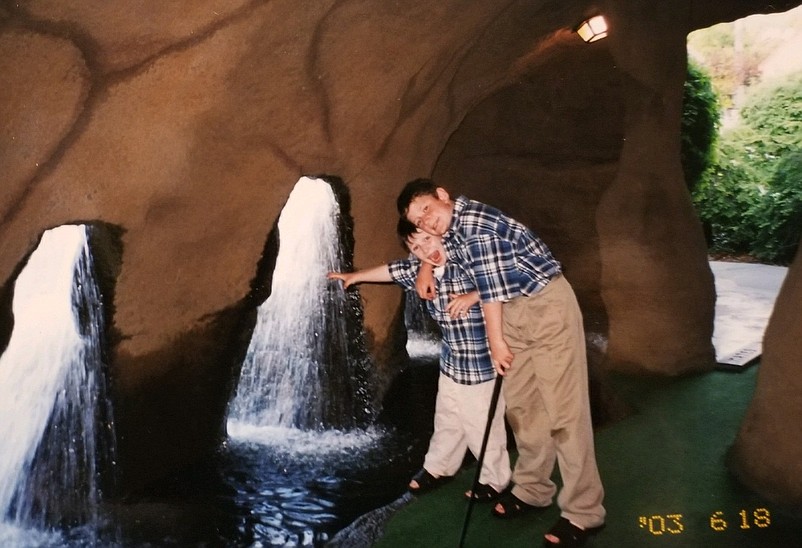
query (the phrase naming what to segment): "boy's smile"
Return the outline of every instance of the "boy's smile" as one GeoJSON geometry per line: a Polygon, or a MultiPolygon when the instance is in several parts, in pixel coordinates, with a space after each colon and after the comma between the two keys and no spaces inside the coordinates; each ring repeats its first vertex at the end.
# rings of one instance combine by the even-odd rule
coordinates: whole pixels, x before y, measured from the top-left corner
{"type": "Polygon", "coordinates": [[[424,195],[418,196],[412,199],[408,208],[406,216],[408,220],[421,230],[435,236],[442,236],[450,227],[453,210],[453,203],[450,199],[448,194],[443,188],[437,188],[437,197],[430,195],[424,195]]]}
{"type": "Polygon", "coordinates": [[[420,260],[436,267],[444,265],[446,261],[446,253],[441,238],[433,236],[425,232],[419,230],[408,237],[407,244],[410,251],[420,260]]]}

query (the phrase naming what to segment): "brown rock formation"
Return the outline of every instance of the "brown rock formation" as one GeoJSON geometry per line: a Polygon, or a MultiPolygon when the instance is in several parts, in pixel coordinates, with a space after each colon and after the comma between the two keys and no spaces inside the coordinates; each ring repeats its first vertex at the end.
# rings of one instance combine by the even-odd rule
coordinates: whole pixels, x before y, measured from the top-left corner
{"type": "MultiPolygon", "coordinates": [[[[713,288],[701,233],[682,181],[678,137],[685,64],[685,35],[691,30],[758,11],[788,9],[800,2],[602,1],[614,30],[608,40],[587,46],[570,30],[591,8],[582,1],[419,2],[329,1],[303,7],[288,0],[111,3],[100,0],[73,2],[68,8],[54,0],[37,0],[0,7],[0,172],[0,280],[8,292],[15,273],[44,230],[65,223],[91,220],[119,229],[121,263],[114,284],[113,328],[118,337],[111,364],[117,393],[123,469],[131,489],[211,449],[221,433],[223,412],[249,316],[256,305],[257,270],[269,235],[289,191],[302,174],[339,175],[350,187],[357,267],[393,258],[400,252],[393,237],[395,195],[405,180],[431,174],[449,190],[493,203],[540,231],[562,259],[586,311],[588,329],[608,338],[605,368],[673,375],[712,367],[713,288]]],[[[379,353],[389,338],[399,301],[397,288],[364,288],[365,317],[379,353]]],[[[786,370],[789,357],[767,360],[764,369],[786,370]]],[[[799,344],[778,335],[767,344],[799,344]]]]}
{"type": "Polygon", "coordinates": [[[798,421],[802,414],[802,379],[799,375],[799,364],[802,353],[802,316],[799,311],[802,300],[802,256],[798,253],[782,286],[763,341],[763,352],[754,396],[743,422],[730,455],[731,466],[743,482],[772,501],[792,507],[798,512],[802,510],[802,463],[799,437],[796,433],[798,421]]]}

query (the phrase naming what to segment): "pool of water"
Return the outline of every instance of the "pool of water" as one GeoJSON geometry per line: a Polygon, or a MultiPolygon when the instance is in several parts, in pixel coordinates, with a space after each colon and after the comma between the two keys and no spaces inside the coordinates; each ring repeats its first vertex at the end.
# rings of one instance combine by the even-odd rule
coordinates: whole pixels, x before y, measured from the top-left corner
{"type": "MultiPolygon", "coordinates": [[[[417,360],[397,377],[388,391],[378,424],[362,430],[310,432],[276,428],[251,428],[229,425],[229,440],[220,450],[215,460],[176,476],[148,495],[110,505],[108,531],[101,545],[130,546],[323,546],[339,532],[361,516],[395,501],[405,494],[409,478],[420,468],[429,440],[436,391],[437,363],[430,358],[417,360]]],[[[81,543],[73,536],[71,547],[81,543]]]]}
{"type": "Polygon", "coordinates": [[[414,465],[412,455],[420,453],[419,441],[407,434],[388,429],[372,428],[364,431],[291,434],[278,441],[231,441],[223,461],[224,482],[230,490],[225,502],[237,515],[234,541],[246,545],[285,546],[322,546],[337,532],[361,515],[392,501],[402,494],[414,465]]]}
{"type": "Polygon", "coordinates": [[[395,379],[386,394],[377,424],[367,428],[348,431],[307,432],[277,428],[250,428],[230,423],[228,439],[214,457],[165,479],[145,493],[105,502],[101,511],[101,523],[94,527],[63,523],[60,531],[50,532],[28,530],[0,522],[0,546],[13,548],[156,547],[210,547],[323,546],[361,516],[399,500],[405,493],[409,478],[420,468],[431,432],[438,371],[435,357],[414,359],[395,379]]]}

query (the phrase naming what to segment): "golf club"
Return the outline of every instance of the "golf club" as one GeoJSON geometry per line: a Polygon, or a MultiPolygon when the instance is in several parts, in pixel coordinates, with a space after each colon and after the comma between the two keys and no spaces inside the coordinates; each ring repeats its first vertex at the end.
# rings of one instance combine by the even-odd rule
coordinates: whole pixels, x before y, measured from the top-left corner
{"type": "Polygon", "coordinates": [[[497,406],[503,377],[497,374],[495,381],[488,414],[487,422],[480,451],[477,460],[476,469],[471,490],[471,496],[469,500],[460,540],[459,547],[462,548],[466,537],[469,522],[475,500],[475,494],[478,487],[481,471],[487,447],[490,431],[497,406]]]}

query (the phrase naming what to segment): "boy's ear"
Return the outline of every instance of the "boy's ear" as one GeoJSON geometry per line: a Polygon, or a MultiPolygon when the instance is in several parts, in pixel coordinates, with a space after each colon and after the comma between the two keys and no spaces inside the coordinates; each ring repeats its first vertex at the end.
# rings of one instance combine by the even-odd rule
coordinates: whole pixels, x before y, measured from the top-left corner
{"type": "Polygon", "coordinates": [[[447,191],[443,188],[441,187],[437,187],[436,189],[437,197],[442,201],[448,202],[449,200],[449,195],[447,191]]]}

